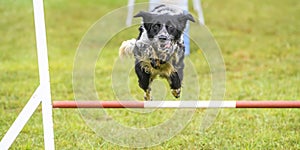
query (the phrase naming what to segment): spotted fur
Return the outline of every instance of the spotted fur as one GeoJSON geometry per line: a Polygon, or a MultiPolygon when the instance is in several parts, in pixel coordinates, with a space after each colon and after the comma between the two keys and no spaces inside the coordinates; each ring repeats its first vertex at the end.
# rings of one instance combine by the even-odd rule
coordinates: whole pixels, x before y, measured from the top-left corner
{"type": "Polygon", "coordinates": [[[151,90],[150,86],[152,81],[158,76],[164,78],[168,81],[173,94],[176,98],[180,97],[180,94],[183,77],[184,61],[184,53],[183,32],[188,20],[195,22],[193,18],[190,14],[182,12],[182,10],[164,5],[160,5],[155,8],[150,12],[146,12],[142,11],[138,13],[135,17],[142,17],[143,21],[139,29],[140,33],[136,40],[125,41],[120,48],[120,55],[128,55],[128,52],[132,52],[135,58],[135,71],[138,78],[139,86],[145,91],[144,100],[151,100],[151,90]],[[135,42],[135,44],[131,43],[135,42]]]}

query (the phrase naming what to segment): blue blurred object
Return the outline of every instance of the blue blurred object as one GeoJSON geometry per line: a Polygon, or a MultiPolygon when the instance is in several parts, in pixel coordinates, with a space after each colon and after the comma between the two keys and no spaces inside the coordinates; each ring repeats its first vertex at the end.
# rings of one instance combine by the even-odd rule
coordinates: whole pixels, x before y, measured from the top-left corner
{"type": "Polygon", "coordinates": [[[185,52],[185,54],[186,56],[190,54],[190,45],[189,30],[189,22],[187,22],[186,29],[185,29],[183,38],[184,38],[185,52]]]}

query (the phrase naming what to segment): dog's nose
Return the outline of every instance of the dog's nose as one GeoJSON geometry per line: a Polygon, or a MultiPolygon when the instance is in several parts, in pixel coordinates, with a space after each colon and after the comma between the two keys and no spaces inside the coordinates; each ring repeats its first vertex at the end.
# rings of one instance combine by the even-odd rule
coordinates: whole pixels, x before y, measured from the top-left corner
{"type": "Polygon", "coordinates": [[[161,35],[158,37],[160,41],[164,41],[167,40],[167,36],[163,35],[161,35]]]}

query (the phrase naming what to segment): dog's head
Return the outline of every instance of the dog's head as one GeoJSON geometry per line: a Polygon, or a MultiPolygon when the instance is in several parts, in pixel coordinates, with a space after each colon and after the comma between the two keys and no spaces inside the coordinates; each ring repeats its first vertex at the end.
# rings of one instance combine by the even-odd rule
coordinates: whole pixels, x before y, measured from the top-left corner
{"type": "Polygon", "coordinates": [[[143,26],[147,33],[147,36],[149,40],[153,43],[157,43],[157,46],[158,50],[164,50],[169,49],[172,45],[172,43],[175,43],[180,40],[181,37],[184,29],[188,20],[194,22],[194,19],[191,14],[187,13],[182,12],[184,11],[179,12],[175,9],[173,9],[164,5],[160,5],[150,12],[146,12],[142,11],[140,12],[136,15],[133,17],[142,17],[143,19],[143,26]]]}

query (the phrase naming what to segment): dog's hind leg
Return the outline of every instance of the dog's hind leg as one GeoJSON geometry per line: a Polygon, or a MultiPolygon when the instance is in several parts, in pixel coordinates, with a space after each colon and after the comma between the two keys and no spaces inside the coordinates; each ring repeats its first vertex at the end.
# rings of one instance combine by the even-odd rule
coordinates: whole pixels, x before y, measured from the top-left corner
{"type": "Polygon", "coordinates": [[[147,71],[147,68],[141,66],[141,62],[137,62],[139,63],[136,63],[135,67],[135,71],[138,77],[139,87],[143,89],[145,93],[144,98],[144,100],[149,100],[153,99],[151,97],[151,90],[150,86],[151,80],[151,75],[149,71],[148,69],[147,71]]]}

